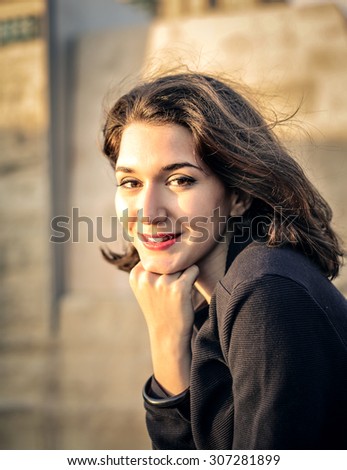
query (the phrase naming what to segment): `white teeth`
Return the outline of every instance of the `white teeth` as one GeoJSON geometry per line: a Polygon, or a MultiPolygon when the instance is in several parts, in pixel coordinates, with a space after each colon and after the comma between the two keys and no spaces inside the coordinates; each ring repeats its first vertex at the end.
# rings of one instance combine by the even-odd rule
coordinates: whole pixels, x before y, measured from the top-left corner
{"type": "Polygon", "coordinates": [[[165,238],[156,238],[148,237],[148,241],[153,242],[164,242],[162,241],[166,240],[166,236],[165,238]]]}
{"type": "Polygon", "coordinates": [[[141,238],[143,242],[157,243],[161,243],[177,237],[176,235],[172,235],[154,236],[156,235],[151,236],[143,234],[142,237],[140,234],[140,238],[141,238]]]}

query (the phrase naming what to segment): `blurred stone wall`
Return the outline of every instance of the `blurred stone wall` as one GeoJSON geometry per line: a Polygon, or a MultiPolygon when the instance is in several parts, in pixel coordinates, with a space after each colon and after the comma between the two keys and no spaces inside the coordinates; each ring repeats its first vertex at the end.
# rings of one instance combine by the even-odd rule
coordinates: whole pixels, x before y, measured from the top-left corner
{"type": "MultiPolygon", "coordinates": [[[[36,447],[45,442],[44,429],[46,422],[46,402],[50,373],[49,357],[51,349],[49,334],[50,308],[50,284],[51,276],[49,246],[49,227],[48,223],[50,208],[47,132],[47,84],[46,45],[43,38],[18,42],[14,41],[0,48],[0,216],[1,220],[0,241],[0,405],[0,448],[36,447]],[[41,436],[37,431],[39,422],[42,430],[41,436]]],[[[22,18],[26,15],[42,16],[44,12],[44,2],[25,3],[22,10],[9,2],[0,5],[0,21],[5,21],[9,18],[22,18]]]]}
{"type": "MultiPolygon", "coordinates": [[[[158,16],[169,19],[174,17],[178,17],[212,13],[215,11],[219,12],[228,13],[233,12],[238,9],[243,9],[256,6],[264,1],[262,0],[213,0],[215,1],[207,0],[158,0],[157,5],[158,16]]],[[[276,0],[281,2],[281,1],[285,2],[285,0],[276,0]]]]}

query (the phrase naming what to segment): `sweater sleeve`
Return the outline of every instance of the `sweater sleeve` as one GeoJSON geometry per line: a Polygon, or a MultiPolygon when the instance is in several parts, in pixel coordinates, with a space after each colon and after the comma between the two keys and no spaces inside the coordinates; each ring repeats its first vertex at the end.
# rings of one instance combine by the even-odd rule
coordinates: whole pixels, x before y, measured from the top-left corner
{"type": "Polygon", "coordinates": [[[152,442],[153,449],[160,450],[192,450],[196,449],[192,435],[190,419],[190,397],[188,393],[184,401],[175,406],[162,408],[145,402],[146,416],[146,423],[148,432],[152,442]]]}
{"type": "Polygon", "coordinates": [[[260,282],[254,282],[238,302],[237,315],[230,321],[229,334],[228,362],[233,381],[234,415],[234,428],[233,449],[313,449],[319,439],[326,420],[326,407],[330,373],[329,350],[332,343],[329,339],[334,332],[323,310],[302,286],[288,279],[277,276],[267,276],[260,282]]]}

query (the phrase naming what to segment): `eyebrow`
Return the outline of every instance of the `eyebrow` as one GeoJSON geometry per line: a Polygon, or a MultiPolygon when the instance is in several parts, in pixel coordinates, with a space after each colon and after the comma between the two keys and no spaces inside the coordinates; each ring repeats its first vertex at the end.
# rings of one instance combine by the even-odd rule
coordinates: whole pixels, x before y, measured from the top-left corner
{"type": "MultiPolygon", "coordinates": [[[[186,167],[190,167],[203,171],[201,167],[192,164],[188,162],[179,162],[181,163],[176,163],[170,164],[165,166],[160,169],[161,172],[166,172],[173,171],[186,167]]],[[[117,172],[130,173],[128,174],[135,173],[136,172],[132,169],[127,167],[122,166],[118,166],[115,171],[117,172]]]]}

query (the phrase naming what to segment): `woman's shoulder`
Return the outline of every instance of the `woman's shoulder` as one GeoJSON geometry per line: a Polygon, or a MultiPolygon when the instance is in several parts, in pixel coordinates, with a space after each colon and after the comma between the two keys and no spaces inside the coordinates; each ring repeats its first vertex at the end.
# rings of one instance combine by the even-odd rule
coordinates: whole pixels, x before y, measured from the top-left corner
{"type": "Polygon", "coordinates": [[[292,290],[300,290],[324,308],[327,304],[332,305],[338,309],[344,309],[347,315],[347,302],[345,298],[310,259],[292,246],[270,247],[263,243],[252,242],[236,256],[218,287],[224,292],[224,296],[235,295],[235,292],[252,294],[255,285],[259,289],[263,285],[266,296],[271,297],[272,291],[276,289],[277,284],[286,285],[286,292],[288,296],[292,290]]]}
{"type": "Polygon", "coordinates": [[[230,332],[236,319],[240,317],[242,311],[242,325],[250,324],[261,327],[266,322],[271,325],[277,324],[281,329],[288,319],[289,324],[300,325],[308,321],[313,332],[317,324],[324,324],[329,330],[334,329],[347,347],[347,300],[307,257],[291,247],[272,248],[260,243],[252,243],[239,253],[233,261],[224,277],[219,283],[216,289],[214,306],[211,315],[215,315],[220,331],[225,333],[226,342],[230,340],[230,332]]]}
{"type": "Polygon", "coordinates": [[[308,288],[314,278],[314,283],[332,284],[322,274],[317,266],[306,256],[303,253],[289,245],[285,245],[280,247],[270,247],[263,243],[255,241],[239,252],[239,253],[233,260],[221,282],[226,289],[231,288],[232,290],[239,285],[245,282],[249,282],[261,279],[265,276],[277,276],[292,280],[308,288]]]}

